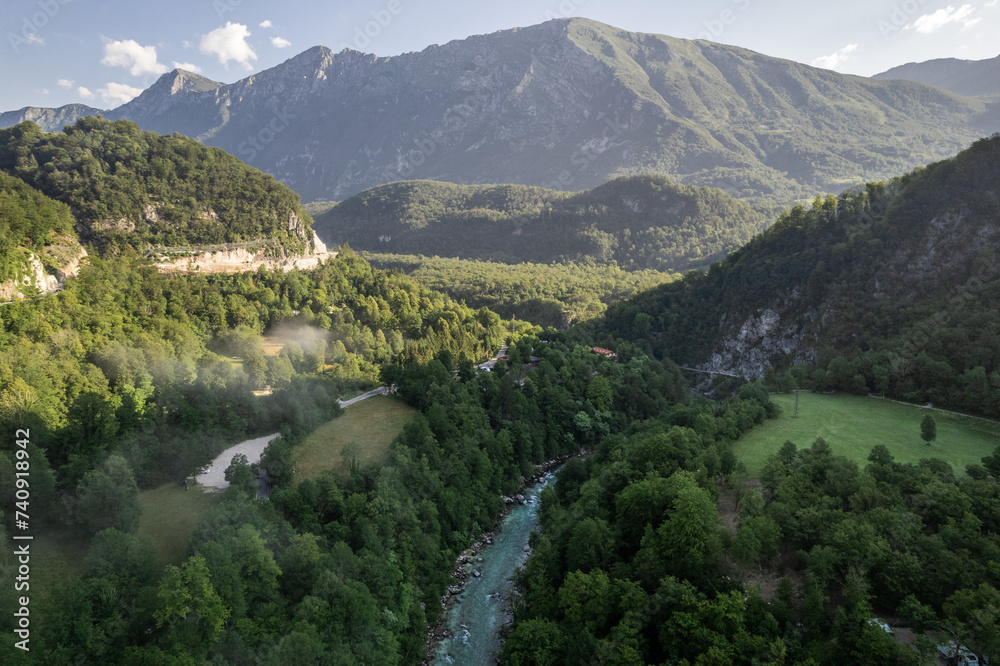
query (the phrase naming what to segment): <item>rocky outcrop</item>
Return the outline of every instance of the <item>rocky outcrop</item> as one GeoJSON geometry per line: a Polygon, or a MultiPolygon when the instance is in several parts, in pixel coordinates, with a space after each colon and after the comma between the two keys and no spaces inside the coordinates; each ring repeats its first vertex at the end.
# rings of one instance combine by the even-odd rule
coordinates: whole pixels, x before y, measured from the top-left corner
{"type": "Polygon", "coordinates": [[[19,110],[0,113],[0,127],[6,127],[28,121],[36,123],[44,132],[60,132],[64,126],[75,123],[79,118],[90,115],[97,115],[105,112],[99,109],[81,104],[70,104],[57,108],[25,107],[19,110]]]}
{"type": "Polygon", "coordinates": [[[54,275],[47,272],[40,259],[33,253],[27,253],[27,266],[21,278],[0,283],[0,302],[5,302],[27,298],[26,292],[52,293],[61,290],[67,277],[74,277],[78,274],[81,263],[88,253],[80,246],[77,251],[64,266],[56,270],[54,275]]]}
{"type": "MultiPolygon", "coordinates": [[[[171,259],[162,255],[155,265],[161,273],[233,273],[250,272],[262,267],[272,270],[310,269],[338,256],[336,252],[328,252],[324,243],[313,233],[313,250],[307,254],[297,255],[274,255],[272,250],[265,248],[259,250],[242,248],[194,254],[189,256],[171,259]]],[[[292,214],[297,223],[298,218],[292,214]]]]}
{"type": "Polygon", "coordinates": [[[67,278],[77,276],[84,261],[88,256],[86,251],[81,245],[64,265],[56,270],[56,277],[61,287],[67,278]]]}
{"type": "Polygon", "coordinates": [[[805,336],[802,324],[792,321],[783,321],[778,312],[771,308],[765,308],[749,315],[743,321],[728,321],[729,315],[722,315],[719,329],[722,334],[709,360],[697,366],[697,369],[715,373],[733,374],[750,379],[760,378],[775,359],[792,355],[801,360],[814,362],[816,353],[814,348],[802,342],[805,336]]]}

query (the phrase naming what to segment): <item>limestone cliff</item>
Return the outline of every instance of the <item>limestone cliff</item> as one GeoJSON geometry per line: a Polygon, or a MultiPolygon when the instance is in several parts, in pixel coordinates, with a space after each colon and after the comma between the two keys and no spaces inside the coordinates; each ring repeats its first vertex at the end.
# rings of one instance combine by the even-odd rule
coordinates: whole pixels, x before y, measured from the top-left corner
{"type": "Polygon", "coordinates": [[[801,205],[780,216],[771,228],[706,272],[657,288],[610,308],[606,317],[610,333],[636,339],[688,367],[755,378],[772,366],[780,370],[797,364],[829,366],[834,359],[859,358],[858,366],[837,365],[839,386],[860,392],[865,387],[881,393],[896,386],[897,395],[919,395],[914,387],[940,387],[940,379],[954,371],[953,388],[937,397],[951,401],[984,372],[991,390],[1000,387],[997,317],[1000,282],[1000,223],[997,193],[1000,189],[1000,136],[981,139],[955,157],[889,181],[852,189],[838,196],[818,197],[809,209],[801,205]]]}
{"type": "Polygon", "coordinates": [[[337,252],[329,253],[326,246],[313,232],[313,248],[310,252],[298,255],[282,253],[275,256],[267,246],[261,249],[242,247],[211,252],[202,252],[176,258],[160,255],[155,265],[161,273],[231,273],[250,272],[262,267],[272,270],[308,269],[316,267],[326,260],[336,258],[337,252]]]}
{"type": "Polygon", "coordinates": [[[76,246],[68,255],[64,252],[60,253],[65,262],[62,266],[56,269],[54,274],[47,272],[39,257],[33,253],[27,253],[26,267],[20,278],[0,283],[0,302],[6,302],[24,299],[36,293],[51,293],[61,290],[67,277],[75,277],[78,273],[82,262],[88,255],[82,246],[76,246]]]}

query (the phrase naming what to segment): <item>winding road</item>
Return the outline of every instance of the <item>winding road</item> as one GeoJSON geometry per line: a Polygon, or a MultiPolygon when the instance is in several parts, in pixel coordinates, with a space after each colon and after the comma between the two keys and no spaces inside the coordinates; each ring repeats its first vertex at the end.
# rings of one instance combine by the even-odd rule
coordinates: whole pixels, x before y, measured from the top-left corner
{"type": "MultiPolygon", "coordinates": [[[[266,447],[271,441],[280,436],[280,432],[265,436],[243,441],[228,448],[218,455],[204,471],[195,476],[195,481],[203,487],[224,490],[229,484],[225,479],[225,471],[232,461],[233,455],[244,454],[250,464],[259,463],[262,454],[266,447]]],[[[389,389],[383,386],[367,392],[348,400],[338,400],[341,407],[347,407],[357,402],[376,396],[389,394],[389,389]]],[[[268,493],[265,489],[260,496],[266,497],[268,493]]]]}

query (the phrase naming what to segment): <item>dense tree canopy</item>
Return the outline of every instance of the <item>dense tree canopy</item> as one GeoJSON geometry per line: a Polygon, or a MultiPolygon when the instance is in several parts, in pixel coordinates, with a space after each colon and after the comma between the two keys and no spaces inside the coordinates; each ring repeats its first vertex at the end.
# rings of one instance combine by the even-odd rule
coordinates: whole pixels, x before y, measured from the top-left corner
{"type": "Polygon", "coordinates": [[[166,136],[140,131],[136,123],[87,117],[57,133],[44,133],[33,123],[28,122],[0,131],[0,167],[55,199],[69,205],[88,232],[85,240],[97,242],[107,252],[120,252],[132,247],[144,252],[149,245],[170,247],[271,241],[291,252],[301,252],[311,245],[310,218],[300,204],[297,195],[271,177],[244,164],[228,153],[179,135],[166,136]]]}
{"type": "Polygon", "coordinates": [[[372,188],[340,203],[317,217],[316,230],[325,241],[336,244],[347,243],[362,250],[497,261],[502,263],[576,261],[592,261],[600,265],[617,265],[626,270],[684,271],[714,262],[742,245],[766,226],[766,215],[716,189],[678,185],[661,176],[622,177],[586,192],[570,193],[518,185],[475,186],[423,181],[405,181],[372,188]]]}
{"type": "Polygon", "coordinates": [[[69,243],[75,245],[74,222],[69,207],[45,196],[19,179],[0,171],[0,282],[21,277],[26,263],[25,250],[33,252],[45,261],[47,257],[42,251],[62,236],[69,243]]]}
{"type": "Polygon", "coordinates": [[[679,278],[679,274],[649,270],[627,271],[613,265],[601,265],[593,262],[549,264],[523,263],[512,265],[494,262],[407,255],[381,254],[365,252],[364,256],[372,265],[385,270],[402,270],[417,283],[448,295],[475,308],[485,307],[507,319],[525,320],[542,327],[563,328],[601,315],[611,303],[628,298],[636,293],[679,278]]]}
{"type": "MultiPolygon", "coordinates": [[[[767,363],[774,368],[775,378],[793,365],[804,371],[779,383],[786,389],[797,384],[821,390],[837,389],[862,394],[879,393],[922,404],[927,402],[993,418],[1000,416],[1000,301],[1000,267],[994,247],[1000,236],[995,195],[1000,177],[1000,136],[979,140],[959,155],[891,181],[848,190],[839,196],[817,197],[811,207],[798,206],[787,212],[767,231],[704,273],[695,273],[611,307],[601,330],[629,339],[685,365],[703,363],[739,338],[743,326],[769,328],[767,363]],[[780,353],[784,338],[800,341],[790,353],[780,353]]],[[[764,372],[764,365],[752,363],[754,372],[764,372]]]]}

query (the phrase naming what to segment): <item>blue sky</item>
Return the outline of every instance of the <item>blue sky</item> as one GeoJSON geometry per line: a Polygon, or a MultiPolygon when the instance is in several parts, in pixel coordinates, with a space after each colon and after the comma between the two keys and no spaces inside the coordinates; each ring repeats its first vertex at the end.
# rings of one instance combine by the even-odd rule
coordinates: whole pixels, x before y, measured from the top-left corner
{"type": "Polygon", "coordinates": [[[984,59],[1000,54],[1000,0],[843,0],[837,3],[782,0],[708,0],[696,3],[655,0],[364,0],[348,2],[333,0],[175,0],[157,3],[120,0],[2,0],[3,43],[0,47],[0,111],[80,102],[101,108],[114,108],[154,82],[161,74],[178,66],[193,69],[212,79],[228,83],[277,64],[310,47],[323,44],[337,51],[349,47],[381,55],[396,55],[471,35],[536,24],[555,17],[583,16],[629,30],[733,44],[771,55],[866,77],[902,63],[945,57],[984,59]]]}

